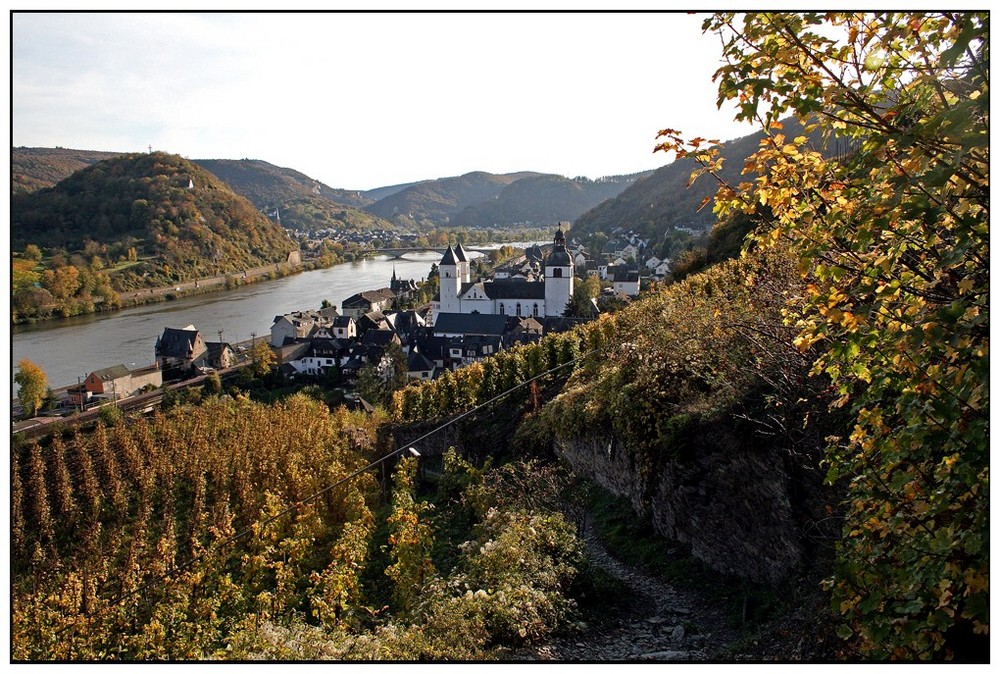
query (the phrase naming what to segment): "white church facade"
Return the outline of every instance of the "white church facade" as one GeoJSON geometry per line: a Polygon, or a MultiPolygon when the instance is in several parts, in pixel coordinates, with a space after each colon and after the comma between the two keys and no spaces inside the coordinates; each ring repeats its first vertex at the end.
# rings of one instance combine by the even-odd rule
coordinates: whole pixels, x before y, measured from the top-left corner
{"type": "Polygon", "coordinates": [[[566,250],[565,236],[560,228],[555,234],[553,250],[544,262],[544,280],[533,281],[510,279],[471,281],[470,264],[462,245],[448,248],[438,266],[440,277],[440,291],[431,304],[434,318],[443,313],[498,315],[541,318],[563,316],[574,290],[574,262],[566,250]]]}

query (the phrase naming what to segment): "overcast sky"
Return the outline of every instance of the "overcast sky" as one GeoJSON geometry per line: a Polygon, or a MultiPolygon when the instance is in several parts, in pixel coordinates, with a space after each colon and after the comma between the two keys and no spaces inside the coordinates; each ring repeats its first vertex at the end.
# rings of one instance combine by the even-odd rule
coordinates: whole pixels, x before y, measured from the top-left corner
{"type": "Polygon", "coordinates": [[[670,159],[652,151],[659,128],[725,140],[746,135],[754,129],[732,122],[732,109],[718,111],[711,77],[720,62],[718,38],[700,33],[703,16],[680,13],[519,14],[173,13],[103,14],[15,14],[12,20],[12,145],[134,152],[152,148],[196,159],[259,159],[303,172],[335,188],[365,189],[480,170],[495,173],[529,170],[593,178],[657,168],[670,159]]]}

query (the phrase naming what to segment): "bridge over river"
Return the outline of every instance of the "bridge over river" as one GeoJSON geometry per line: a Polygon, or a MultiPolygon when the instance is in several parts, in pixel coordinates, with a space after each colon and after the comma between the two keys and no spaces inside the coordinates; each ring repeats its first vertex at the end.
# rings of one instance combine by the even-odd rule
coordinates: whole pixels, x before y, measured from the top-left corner
{"type": "MultiPolygon", "coordinates": [[[[403,259],[407,253],[435,252],[442,255],[446,252],[447,247],[429,247],[411,247],[389,248],[374,248],[369,251],[373,253],[378,254],[388,255],[396,259],[403,259]]],[[[494,247],[472,247],[463,245],[464,251],[485,254],[497,249],[494,247]]]]}

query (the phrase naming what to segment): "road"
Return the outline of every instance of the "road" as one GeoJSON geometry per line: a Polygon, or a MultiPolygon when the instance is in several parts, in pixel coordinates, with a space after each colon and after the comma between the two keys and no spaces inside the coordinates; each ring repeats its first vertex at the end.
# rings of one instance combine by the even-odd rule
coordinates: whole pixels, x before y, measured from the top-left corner
{"type": "MultiPolygon", "coordinates": [[[[40,416],[18,422],[12,425],[12,433],[30,439],[47,434],[49,425],[59,422],[67,426],[81,425],[95,420],[104,406],[113,405],[124,411],[144,410],[155,408],[162,400],[165,390],[178,390],[188,387],[203,384],[209,375],[201,375],[178,382],[168,383],[162,388],[143,394],[129,397],[106,403],[79,413],[72,413],[67,416],[40,416]]],[[[244,367],[249,366],[248,361],[229,368],[218,370],[221,379],[225,381],[236,375],[244,367]]]]}
{"type": "Polygon", "coordinates": [[[253,281],[259,277],[276,271],[288,273],[299,269],[302,265],[285,262],[286,263],[274,263],[253,268],[240,273],[227,274],[176,283],[170,286],[149,289],[149,288],[118,293],[122,302],[129,302],[139,299],[165,296],[170,293],[182,293],[194,290],[201,290],[225,285],[228,277],[234,277],[241,281],[253,281]]]}

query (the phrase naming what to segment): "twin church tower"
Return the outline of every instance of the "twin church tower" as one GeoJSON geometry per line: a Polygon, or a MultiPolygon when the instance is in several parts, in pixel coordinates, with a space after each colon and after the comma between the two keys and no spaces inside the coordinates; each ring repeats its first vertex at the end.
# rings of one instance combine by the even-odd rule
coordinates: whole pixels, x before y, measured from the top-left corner
{"type": "Polygon", "coordinates": [[[572,296],[574,287],[574,263],[566,248],[565,235],[557,228],[553,242],[553,250],[544,262],[544,279],[535,281],[520,279],[500,279],[472,282],[469,261],[461,243],[454,247],[449,246],[438,266],[440,277],[440,293],[432,303],[434,317],[441,313],[504,315],[541,319],[562,316],[572,296]]]}

